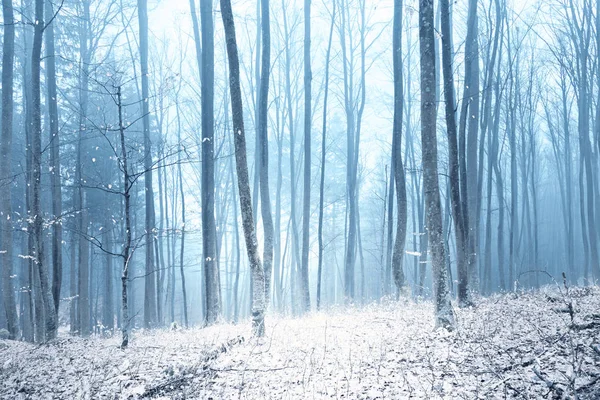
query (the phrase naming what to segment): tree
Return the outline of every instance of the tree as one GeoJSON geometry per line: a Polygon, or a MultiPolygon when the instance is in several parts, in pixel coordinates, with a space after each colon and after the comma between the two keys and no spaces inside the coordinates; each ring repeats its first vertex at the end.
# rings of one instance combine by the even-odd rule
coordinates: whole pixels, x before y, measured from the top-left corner
{"type": "Polygon", "coordinates": [[[215,190],[214,175],[214,41],[212,13],[212,0],[202,0],[200,9],[201,17],[202,41],[202,81],[201,85],[202,103],[202,229],[203,251],[203,263],[205,271],[206,323],[211,324],[215,322],[221,313],[220,282],[216,251],[216,235],[214,194],[215,190]]]}
{"type": "Polygon", "coordinates": [[[405,279],[402,262],[406,237],[407,215],[407,206],[406,181],[402,156],[402,128],[403,106],[403,83],[402,60],[402,0],[394,0],[394,6],[393,29],[393,58],[394,80],[394,113],[393,128],[392,151],[395,154],[392,156],[394,176],[397,195],[397,205],[398,209],[397,218],[397,230],[392,259],[392,268],[398,296],[405,283],[405,279]]]}
{"type": "Polygon", "coordinates": [[[62,194],[60,154],[59,123],[56,80],[56,65],[54,30],[54,11],[51,1],[46,1],[45,6],[46,14],[51,19],[46,28],[46,48],[47,56],[45,60],[47,85],[47,99],[50,134],[49,140],[50,148],[51,187],[52,203],[52,272],[52,290],[56,312],[58,313],[61,293],[62,279],[62,272],[63,268],[62,263],[62,194]]]}
{"type": "Polygon", "coordinates": [[[40,285],[40,291],[38,295],[42,298],[45,317],[45,339],[39,338],[37,340],[46,341],[55,338],[57,334],[58,322],[44,251],[43,217],[41,206],[41,175],[43,150],[41,144],[42,127],[41,122],[41,53],[44,28],[44,0],[35,0],[35,16],[34,35],[32,53],[32,143],[31,149],[33,162],[31,179],[32,193],[32,205],[31,214],[34,249],[34,260],[36,272],[40,285]]]}
{"type": "Polygon", "coordinates": [[[117,86],[117,100],[119,131],[119,138],[121,150],[121,156],[119,160],[120,168],[123,174],[123,192],[125,220],[125,237],[122,254],[123,265],[121,279],[122,320],[121,327],[122,335],[121,348],[127,348],[129,341],[130,320],[129,313],[128,293],[129,271],[129,267],[132,255],[131,251],[132,239],[131,208],[131,180],[129,171],[127,150],[125,146],[125,128],[123,118],[123,108],[121,86],[117,86]]]}
{"type": "Polygon", "coordinates": [[[76,304],[77,310],[76,321],[72,321],[80,335],[87,336],[90,332],[90,311],[89,278],[90,274],[89,257],[89,244],[86,239],[88,234],[88,214],[86,196],[84,171],[87,164],[83,157],[86,151],[86,136],[88,123],[89,73],[91,61],[90,40],[90,27],[91,23],[90,12],[90,0],[82,0],[82,14],[79,29],[80,60],[79,77],[79,123],[77,145],[77,155],[75,177],[77,185],[77,192],[74,204],[77,213],[78,247],[78,270],[77,299],[76,304]]]}
{"type": "Polygon", "coordinates": [[[455,94],[453,73],[451,19],[451,12],[448,0],[440,0],[442,40],[442,63],[445,106],[445,116],[448,140],[450,197],[454,226],[456,250],[456,259],[458,279],[458,296],[459,304],[468,304],[468,274],[467,251],[467,233],[463,213],[459,166],[459,154],[457,138],[455,94]]]}
{"type": "Polygon", "coordinates": [[[152,164],[152,145],[150,135],[149,87],[148,82],[149,73],[148,68],[148,27],[147,0],[138,0],[138,8],[140,57],[142,101],[142,116],[144,147],[144,164],[145,172],[144,176],[145,192],[145,237],[146,251],[145,268],[144,323],[144,327],[149,328],[154,327],[157,323],[156,286],[155,271],[154,248],[155,222],[152,164]]]}
{"type": "Polygon", "coordinates": [[[304,0],[304,97],[304,183],[303,206],[303,227],[302,250],[301,279],[301,285],[302,291],[301,295],[303,312],[310,311],[310,299],[308,269],[309,248],[310,212],[311,174],[311,120],[312,94],[311,89],[312,77],[310,51],[311,51],[311,25],[310,20],[311,0],[304,0]]]}
{"type": "Polygon", "coordinates": [[[436,84],[435,61],[435,44],[433,10],[433,0],[419,0],[419,23],[421,87],[421,135],[424,191],[425,195],[426,223],[429,236],[429,244],[433,274],[435,316],[436,326],[453,329],[455,323],[454,312],[450,303],[450,297],[447,284],[447,276],[445,264],[445,256],[444,239],[442,233],[442,221],[437,164],[436,113],[435,89],[436,84]]]}
{"type": "Polygon", "coordinates": [[[258,119],[258,125],[260,168],[260,172],[259,176],[261,213],[263,223],[264,235],[263,258],[264,264],[265,286],[265,300],[268,304],[270,297],[271,278],[273,262],[274,238],[274,231],[271,207],[269,184],[268,161],[269,161],[268,140],[267,128],[268,124],[268,100],[270,68],[270,53],[271,49],[270,32],[269,0],[260,0],[261,10],[262,55],[261,72],[259,84],[258,109],[257,117],[258,119]]]}
{"type": "Polygon", "coordinates": [[[4,28],[2,55],[2,101],[0,157],[0,179],[3,187],[0,199],[0,219],[1,243],[2,283],[3,300],[9,334],[11,339],[17,338],[19,328],[14,287],[12,283],[13,275],[13,250],[11,189],[12,183],[11,168],[13,122],[13,85],[15,36],[14,13],[12,0],[3,0],[2,5],[4,28]]]}
{"type": "Polygon", "coordinates": [[[220,0],[221,12],[225,33],[229,66],[229,82],[230,90],[237,177],[243,228],[247,252],[253,277],[252,320],[254,334],[259,337],[264,336],[265,327],[264,323],[265,303],[265,279],[264,272],[258,252],[258,247],[256,235],[254,228],[254,221],[248,171],[245,134],[244,125],[242,96],[240,84],[239,59],[233,14],[230,0],[220,0]]]}
{"type": "Polygon", "coordinates": [[[326,53],[325,64],[324,92],[323,111],[322,141],[321,144],[321,168],[319,192],[319,206],[318,229],[318,244],[319,250],[318,267],[317,290],[317,309],[320,309],[321,299],[321,289],[322,277],[323,255],[324,248],[323,239],[323,225],[324,203],[325,169],[326,163],[327,111],[329,88],[329,68],[334,26],[335,26],[336,6],[337,2],[334,1],[331,16],[331,21],[329,33],[328,45],[326,53]]]}

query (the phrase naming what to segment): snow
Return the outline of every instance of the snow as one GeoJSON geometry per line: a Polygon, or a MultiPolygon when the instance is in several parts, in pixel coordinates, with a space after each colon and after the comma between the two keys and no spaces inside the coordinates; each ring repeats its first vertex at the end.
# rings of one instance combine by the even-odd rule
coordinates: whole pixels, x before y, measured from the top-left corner
{"type": "Polygon", "coordinates": [[[223,324],[207,328],[134,332],[129,349],[119,350],[119,337],[85,339],[63,336],[49,344],[41,346],[18,342],[0,341],[0,398],[210,398],[275,399],[320,398],[365,399],[440,398],[464,399],[485,398],[547,398],[560,397],[597,398],[600,391],[600,340],[600,290],[596,288],[573,288],[568,291],[546,288],[539,292],[504,295],[478,300],[476,308],[456,309],[459,328],[452,332],[433,329],[432,306],[429,302],[400,301],[312,313],[300,319],[267,315],[265,339],[252,339],[249,320],[239,325],[223,324]]]}

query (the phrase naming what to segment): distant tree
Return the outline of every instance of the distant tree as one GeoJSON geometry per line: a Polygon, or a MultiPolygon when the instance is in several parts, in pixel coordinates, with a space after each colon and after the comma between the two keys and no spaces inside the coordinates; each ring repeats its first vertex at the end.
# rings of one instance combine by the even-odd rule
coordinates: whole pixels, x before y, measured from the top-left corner
{"type": "Polygon", "coordinates": [[[312,82],[311,59],[310,55],[311,49],[311,0],[304,0],[304,104],[304,183],[303,206],[303,225],[301,279],[301,285],[302,291],[301,296],[302,310],[305,312],[310,310],[310,300],[308,264],[310,241],[309,243],[310,223],[311,173],[311,158],[312,102],[312,82]]]}
{"type": "Polygon", "coordinates": [[[330,59],[333,35],[333,30],[335,25],[336,9],[337,2],[334,1],[331,16],[331,22],[330,26],[328,44],[326,53],[325,64],[324,93],[323,110],[322,142],[321,145],[321,168],[319,192],[319,206],[318,229],[318,240],[319,252],[318,267],[317,290],[317,309],[319,309],[321,304],[321,293],[323,258],[324,247],[323,240],[324,195],[326,156],[327,111],[329,88],[329,79],[330,59]]]}

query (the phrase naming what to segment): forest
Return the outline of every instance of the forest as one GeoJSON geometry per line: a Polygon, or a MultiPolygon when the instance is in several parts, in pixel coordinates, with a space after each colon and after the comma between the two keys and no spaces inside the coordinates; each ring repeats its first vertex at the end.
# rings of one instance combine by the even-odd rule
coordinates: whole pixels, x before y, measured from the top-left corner
{"type": "Polygon", "coordinates": [[[600,397],[600,173],[600,2],[591,0],[2,0],[0,183],[0,399],[75,398],[242,398],[246,399],[315,398],[376,399],[425,398],[519,398],[594,399],[600,397]]]}

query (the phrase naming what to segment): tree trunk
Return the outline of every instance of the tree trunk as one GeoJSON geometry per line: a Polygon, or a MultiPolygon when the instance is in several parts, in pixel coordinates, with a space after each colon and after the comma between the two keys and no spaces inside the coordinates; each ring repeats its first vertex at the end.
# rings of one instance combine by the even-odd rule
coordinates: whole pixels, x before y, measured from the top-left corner
{"type": "Polygon", "coordinates": [[[310,228],[310,209],[311,175],[311,135],[312,123],[311,119],[312,99],[312,77],[310,52],[311,48],[311,25],[310,20],[311,0],[304,0],[304,96],[304,182],[303,205],[303,226],[301,276],[301,289],[302,311],[306,312],[310,310],[309,271],[309,250],[310,244],[309,240],[310,228]]]}
{"type": "MultiPolygon", "coordinates": [[[[54,299],[56,312],[58,313],[62,282],[62,200],[60,155],[59,148],[60,144],[59,135],[59,122],[57,100],[56,75],[55,62],[54,25],[52,20],[46,28],[46,47],[47,57],[45,61],[46,68],[47,90],[47,99],[49,110],[50,146],[50,158],[51,182],[53,230],[52,241],[52,255],[53,275],[52,290],[54,299]]],[[[47,17],[52,19],[54,15],[52,3],[48,0],[45,4],[47,17]]]]}
{"type": "Polygon", "coordinates": [[[156,327],[157,321],[156,288],[155,270],[154,249],[155,222],[152,165],[152,147],[150,135],[150,113],[149,109],[148,66],[148,27],[147,0],[137,0],[138,8],[140,56],[142,100],[142,116],[144,148],[144,173],[145,195],[145,245],[146,250],[145,269],[144,320],[144,328],[156,327]]]}
{"type": "MultiPolygon", "coordinates": [[[[181,242],[180,249],[179,266],[181,282],[183,302],[183,311],[185,327],[189,326],[188,314],[187,297],[186,284],[184,268],[184,257],[185,243],[186,221],[185,192],[184,192],[181,154],[181,148],[178,154],[178,183],[181,200],[181,242]]],[[[177,110],[178,138],[178,142],[181,146],[181,118],[179,105],[177,105],[177,110]]],[[[174,271],[173,273],[173,292],[175,282],[174,271]]],[[[174,250],[175,252],[175,245],[174,250]]]]}
{"type": "Polygon", "coordinates": [[[402,157],[402,127],[404,94],[403,89],[402,44],[402,0],[394,0],[394,6],[393,29],[393,58],[394,80],[394,109],[392,151],[395,153],[393,157],[394,163],[392,167],[394,174],[397,198],[397,228],[392,260],[392,270],[394,278],[394,282],[397,288],[397,296],[399,296],[401,291],[405,284],[405,277],[403,269],[403,257],[406,238],[407,222],[407,205],[406,182],[404,167],[402,157]]]}
{"type": "Polygon", "coordinates": [[[465,222],[462,205],[459,163],[459,152],[457,139],[455,93],[453,71],[451,32],[451,13],[448,0],[440,0],[442,40],[442,65],[444,84],[445,115],[447,130],[449,153],[449,165],[450,197],[454,226],[456,249],[456,258],[458,281],[458,296],[459,304],[464,305],[469,304],[468,287],[468,271],[466,242],[467,238],[465,222]]]}
{"type": "Polygon", "coordinates": [[[11,168],[13,121],[13,93],[14,55],[15,37],[14,14],[12,0],[2,0],[4,30],[2,54],[2,101],[0,157],[0,179],[5,186],[0,197],[0,222],[1,240],[2,286],[3,299],[8,331],[10,339],[17,339],[19,327],[13,279],[13,250],[11,190],[12,189],[11,168]]]}
{"type": "Polygon", "coordinates": [[[445,258],[444,239],[442,233],[442,222],[437,163],[436,114],[435,87],[436,83],[435,64],[435,43],[433,13],[433,0],[420,0],[419,15],[420,60],[421,78],[421,133],[423,174],[425,193],[427,230],[429,234],[429,245],[431,253],[433,276],[435,315],[436,326],[453,329],[455,325],[455,317],[450,302],[445,264],[445,258]]]}
{"type": "MultiPolygon", "coordinates": [[[[264,264],[265,286],[265,301],[268,306],[270,298],[271,279],[273,260],[273,240],[274,232],[270,198],[268,164],[269,157],[267,128],[268,124],[268,99],[270,67],[270,27],[269,0],[260,0],[261,5],[262,57],[261,73],[259,89],[258,110],[257,116],[260,154],[260,194],[261,214],[263,223],[264,235],[263,258],[264,264]]],[[[253,296],[259,294],[253,292],[253,296]]]]}
{"type": "Polygon", "coordinates": [[[77,330],[80,335],[86,336],[90,333],[89,296],[89,244],[87,240],[87,223],[86,192],[82,186],[85,181],[83,174],[85,163],[83,156],[85,152],[85,147],[84,135],[86,135],[87,115],[89,73],[90,57],[89,45],[90,4],[89,0],[83,0],[83,14],[80,27],[80,56],[79,83],[80,87],[79,96],[79,132],[77,143],[77,156],[75,178],[77,185],[77,194],[74,200],[75,209],[78,213],[77,218],[78,242],[78,269],[77,302],[77,330]]]}
{"type": "Polygon", "coordinates": [[[45,318],[45,341],[50,340],[56,337],[58,328],[57,317],[49,276],[48,269],[44,255],[44,245],[43,222],[41,203],[41,174],[43,150],[41,143],[42,128],[41,121],[41,54],[44,26],[44,0],[35,0],[35,18],[37,22],[34,27],[34,34],[32,54],[32,144],[33,163],[32,168],[32,211],[34,246],[34,255],[41,292],[37,293],[43,298],[45,318]]]}
{"type": "MultiPolygon", "coordinates": [[[[110,213],[106,212],[105,220],[103,228],[103,238],[102,243],[107,252],[105,254],[105,270],[103,290],[102,320],[103,330],[106,332],[112,332],[114,328],[113,275],[113,257],[111,253],[113,248],[112,243],[112,234],[113,230],[110,213]]],[[[109,205],[108,193],[105,193],[105,198],[106,210],[109,210],[110,204],[109,205]]]]}
{"type": "Polygon", "coordinates": [[[218,318],[221,312],[220,286],[216,250],[215,205],[214,194],[215,190],[214,177],[214,38],[212,14],[212,0],[202,0],[200,7],[202,38],[202,83],[201,87],[202,101],[202,229],[203,251],[203,262],[205,273],[205,285],[206,307],[205,320],[207,324],[213,324],[218,318]]]}
{"type": "Polygon", "coordinates": [[[253,278],[253,290],[252,309],[253,331],[256,336],[260,337],[264,336],[265,326],[264,322],[265,304],[265,279],[264,272],[258,252],[258,245],[254,225],[247,161],[245,133],[244,128],[242,94],[240,84],[239,61],[233,14],[230,0],[220,0],[222,18],[224,26],[229,64],[229,80],[230,86],[234,141],[240,203],[244,233],[247,251],[253,278]]]}
{"type": "Polygon", "coordinates": [[[319,201],[318,234],[318,245],[319,249],[318,264],[317,293],[317,310],[321,308],[321,291],[322,277],[323,255],[324,248],[323,239],[323,224],[324,202],[324,191],[325,177],[326,155],[327,110],[329,89],[329,65],[333,35],[333,30],[335,25],[336,7],[337,2],[334,1],[329,34],[328,44],[325,61],[324,99],[323,106],[323,121],[322,132],[321,155],[321,171],[320,178],[319,201]]]}
{"type": "Polygon", "coordinates": [[[122,255],[123,263],[121,279],[122,317],[121,328],[122,336],[121,349],[128,347],[130,325],[128,297],[129,269],[132,254],[131,253],[132,228],[131,219],[131,185],[128,166],[128,159],[127,150],[125,146],[125,130],[122,112],[121,85],[117,89],[117,101],[119,125],[119,135],[121,151],[120,167],[123,173],[123,189],[125,221],[125,232],[123,251],[122,255]]]}

